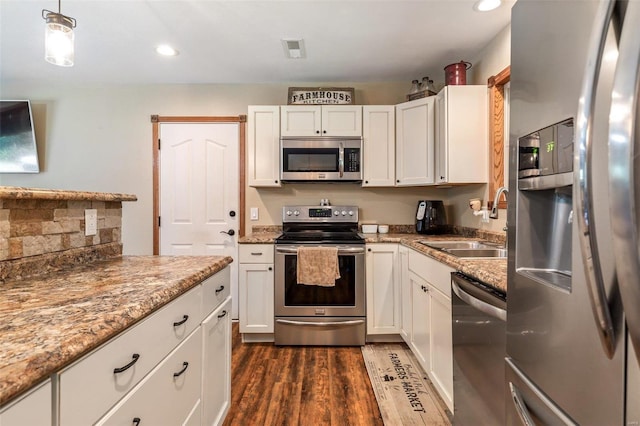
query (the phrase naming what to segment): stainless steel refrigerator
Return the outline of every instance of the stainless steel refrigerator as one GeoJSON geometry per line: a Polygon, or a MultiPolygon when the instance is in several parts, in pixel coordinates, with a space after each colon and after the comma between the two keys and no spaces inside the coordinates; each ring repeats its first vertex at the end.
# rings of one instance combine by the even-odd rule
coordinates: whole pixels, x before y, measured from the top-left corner
{"type": "Polygon", "coordinates": [[[640,56],[640,0],[622,1],[518,0],[512,10],[509,210],[508,215],[508,288],[507,323],[506,404],[507,424],[637,425],[640,420],[640,385],[639,360],[634,351],[640,353],[640,221],[635,206],[640,200],[640,161],[633,148],[640,143],[640,110],[638,103],[640,56]]]}

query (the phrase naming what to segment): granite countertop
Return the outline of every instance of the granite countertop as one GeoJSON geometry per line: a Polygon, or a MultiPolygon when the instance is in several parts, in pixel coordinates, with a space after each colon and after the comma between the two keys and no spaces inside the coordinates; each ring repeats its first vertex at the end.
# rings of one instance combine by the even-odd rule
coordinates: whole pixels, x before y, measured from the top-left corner
{"type": "Polygon", "coordinates": [[[126,256],[90,263],[43,275],[21,280],[6,281],[0,285],[0,372],[0,406],[28,389],[174,299],[232,262],[232,257],[214,256],[202,257],[126,256]]]}
{"type": "Polygon", "coordinates": [[[0,199],[32,199],[55,200],[81,200],[104,201],[137,201],[137,196],[130,194],[94,192],[82,191],[62,190],[32,188],[0,186],[0,199]]]}
{"type": "MultiPolygon", "coordinates": [[[[502,291],[507,292],[507,260],[487,258],[481,259],[459,258],[442,251],[428,247],[418,242],[424,240],[475,240],[479,238],[451,234],[441,235],[428,235],[412,233],[366,234],[359,234],[364,238],[366,243],[398,243],[411,248],[419,252],[435,259],[463,273],[490,285],[502,291]]],[[[280,234],[276,232],[257,232],[243,237],[238,242],[242,244],[273,244],[275,240],[280,234]]]]}

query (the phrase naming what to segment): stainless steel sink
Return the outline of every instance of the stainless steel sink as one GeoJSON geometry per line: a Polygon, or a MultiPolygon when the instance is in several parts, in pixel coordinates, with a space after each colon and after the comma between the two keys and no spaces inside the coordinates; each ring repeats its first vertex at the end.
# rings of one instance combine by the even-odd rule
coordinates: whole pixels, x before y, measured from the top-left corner
{"type": "Polygon", "coordinates": [[[507,258],[507,250],[497,243],[478,240],[454,241],[429,241],[421,240],[419,243],[445,252],[458,257],[465,258],[507,258]]]}
{"type": "Polygon", "coordinates": [[[452,249],[444,250],[448,253],[458,257],[467,258],[507,258],[507,250],[502,248],[482,248],[480,249],[452,249]]]}

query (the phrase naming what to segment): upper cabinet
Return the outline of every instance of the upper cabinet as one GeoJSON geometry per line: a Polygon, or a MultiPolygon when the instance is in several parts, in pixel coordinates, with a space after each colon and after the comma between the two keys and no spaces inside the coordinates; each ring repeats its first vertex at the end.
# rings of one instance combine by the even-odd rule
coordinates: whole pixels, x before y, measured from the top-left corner
{"type": "Polygon", "coordinates": [[[362,186],[369,187],[395,186],[395,107],[392,105],[382,105],[368,106],[362,106],[363,110],[363,177],[362,186]]]}
{"type": "Polygon", "coordinates": [[[434,175],[435,163],[434,157],[435,123],[435,97],[432,96],[396,105],[396,186],[428,185],[435,183],[434,175]]]}
{"type": "Polygon", "coordinates": [[[487,87],[482,85],[450,85],[444,87],[436,97],[436,183],[483,183],[488,181],[488,142],[487,87]]]}
{"type": "Polygon", "coordinates": [[[281,186],[279,175],[280,153],[279,145],[280,131],[280,106],[249,106],[247,121],[247,169],[248,185],[254,187],[277,187],[281,186]]]}
{"type": "Polygon", "coordinates": [[[298,105],[294,106],[284,106],[280,107],[281,113],[281,136],[285,137],[326,136],[362,136],[362,106],[358,105],[298,105]]]}

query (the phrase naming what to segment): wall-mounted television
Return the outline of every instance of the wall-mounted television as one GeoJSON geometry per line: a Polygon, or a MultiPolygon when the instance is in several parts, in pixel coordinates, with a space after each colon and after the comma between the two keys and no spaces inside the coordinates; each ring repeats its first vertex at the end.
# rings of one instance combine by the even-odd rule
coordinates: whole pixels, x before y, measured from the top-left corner
{"type": "Polygon", "coordinates": [[[30,102],[25,100],[0,100],[0,173],[39,173],[39,165],[35,135],[30,102]]]}

